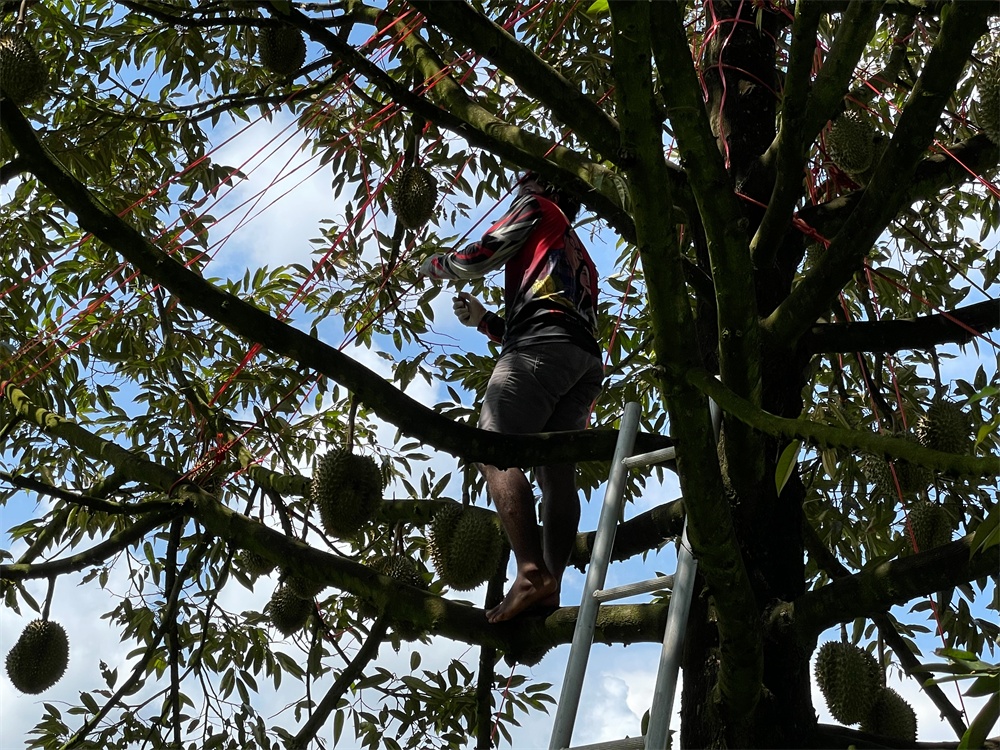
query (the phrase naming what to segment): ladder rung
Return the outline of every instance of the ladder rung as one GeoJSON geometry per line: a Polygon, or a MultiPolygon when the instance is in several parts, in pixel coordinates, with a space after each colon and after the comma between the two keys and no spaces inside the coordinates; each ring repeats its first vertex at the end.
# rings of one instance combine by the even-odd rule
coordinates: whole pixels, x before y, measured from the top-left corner
{"type": "Polygon", "coordinates": [[[627,584],[612,588],[595,591],[593,595],[599,602],[605,602],[673,587],[674,575],[667,575],[644,581],[627,584]]]}
{"type": "Polygon", "coordinates": [[[645,736],[639,736],[582,746],[575,746],[571,748],[565,748],[562,750],[644,750],[645,746],[645,736]]]}
{"type": "Polygon", "coordinates": [[[634,455],[623,460],[623,464],[630,469],[663,462],[675,458],[676,452],[674,447],[669,447],[647,453],[634,455]]]}

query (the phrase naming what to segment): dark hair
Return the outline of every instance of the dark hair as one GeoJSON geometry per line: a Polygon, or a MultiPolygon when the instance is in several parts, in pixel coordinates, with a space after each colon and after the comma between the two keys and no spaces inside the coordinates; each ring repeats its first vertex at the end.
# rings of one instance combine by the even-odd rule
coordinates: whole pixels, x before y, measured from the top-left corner
{"type": "Polygon", "coordinates": [[[542,195],[556,203],[570,222],[574,221],[581,207],[581,201],[574,195],[555,185],[534,171],[527,171],[518,179],[518,184],[531,180],[537,182],[542,188],[542,195]]]}

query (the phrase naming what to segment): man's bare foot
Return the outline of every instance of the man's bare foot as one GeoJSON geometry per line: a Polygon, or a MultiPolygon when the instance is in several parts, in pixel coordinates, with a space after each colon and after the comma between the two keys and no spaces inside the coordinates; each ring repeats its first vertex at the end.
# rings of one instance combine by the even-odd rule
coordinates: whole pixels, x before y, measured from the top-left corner
{"type": "Polygon", "coordinates": [[[541,570],[519,572],[505,598],[499,605],[487,611],[486,616],[491,624],[511,619],[531,607],[541,605],[558,607],[559,603],[559,582],[547,571],[541,570]]]}

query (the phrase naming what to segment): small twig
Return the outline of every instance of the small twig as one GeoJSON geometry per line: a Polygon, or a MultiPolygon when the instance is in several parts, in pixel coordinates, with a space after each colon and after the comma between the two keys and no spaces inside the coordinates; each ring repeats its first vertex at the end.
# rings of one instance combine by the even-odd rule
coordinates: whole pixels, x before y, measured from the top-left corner
{"type": "Polygon", "coordinates": [[[43,606],[41,616],[43,620],[48,620],[49,616],[50,608],[54,593],[55,585],[57,576],[54,575],[49,577],[46,596],[43,606]]]}

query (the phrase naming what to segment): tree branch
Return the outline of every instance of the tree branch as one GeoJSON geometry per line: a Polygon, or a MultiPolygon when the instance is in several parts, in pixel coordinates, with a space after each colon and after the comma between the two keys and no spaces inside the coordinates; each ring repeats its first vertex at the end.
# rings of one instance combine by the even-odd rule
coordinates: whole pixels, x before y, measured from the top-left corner
{"type": "Polygon", "coordinates": [[[983,577],[997,574],[997,562],[995,550],[982,551],[972,554],[972,534],[961,539],[914,555],[876,565],[851,576],[838,579],[819,589],[804,594],[789,605],[793,624],[802,643],[814,641],[817,635],[831,626],[860,617],[871,617],[885,612],[890,606],[983,577]]]}
{"type": "Polygon", "coordinates": [[[956,0],[942,24],[941,31],[916,84],[907,101],[894,134],[875,170],[872,179],[845,223],[816,264],[765,322],[765,327],[777,348],[792,346],[829,306],[830,302],[847,283],[880,234],[897,213],[908,192],[908,184],[915,172],[920,157],[931,142],[940,115],[964,69],[973,45],[986,32],[989,4],[966,0],[956,0]]]}
{"type": "Polygon", "coordinates": [[[74,572],[102,563],[130,545],[139,541],[148,533],[181,515],[182,508],[179,506],[171,511],[155,513],[133,520],[127,528],[112,535],[106,540],[85,551],[61,559],[40,563],[16,563],[0,565],[0,580],[10,580],[15,581],[37,579],[74,572]]]}
{"type": "Polygon", "coordinates": [[[760,431],[771,436],[804,440],[824,448],[833,447],[845,448],[855,453],[866,453],[886,458],[900,459],[955,476],[992,477],[1000,475],[1000,457],[994,456],[978,457],[948,453],[927,448],[900,438],[884,437],[871,432],[834,427],[803,419],[782,418],[756,408],[730,391],[710,374],[702,370],[691,370],[687,379],[715,401],[724,411],[760,431]]]}
{"type": "Polygon", "coordinates": [[[522,44],[504,29],[464,2],[440,2],[436,0],[409,0],[409,4],[420,10],[427,19],[455,39],[484,57],[510,76],[522,91],[536,98],[596,151],[614,163],[617,159],[620,137],[618,123],[547,63],[522,44]]]}
{"type": "MultiPolygon", "coordinates": [[[[689,179],[706,237],[714,284],[719,343],[719,367],[723,382],[742,397],[759,406],[762,392],[760,337],[756,299],[752,285],[746,282],[754,275],[748,251],[744,214],[736,198],[732,180],[712,130],[685,30],[683,5],[671,2],[657,2],[648,4],[652,46],[667,112],[688,167],[689,179]]],[[[763,446],[739,422],[726,426],[725,450],[730,474],[729,478],[737,492],[756,485],[763,474],[763,446]]]]}
{"type": "MultiPolygon", "coordinates": [[[[86,187],[51,159],[17,108],[6,105],[0,113],[0,124],[42,182],[77,215],[81,227],[120,253],[128,262],[166,288],[180,300],[245,338],[325,375],[349,389],[378,416],[425,443],[471,461],[489,463],[501,467],[609,458],[613,453],[618,431],[596,430],[523,436],[492,433],[453,421],[408,396],[375,373],[336,349],[281,321],[237,297],[217,288],[146,240],[139,232],[96,201],[86,187]]],[[[637,450],[648,451],[672,444],[670,439],[660,436],[638,435],[637,450]]],[[[60,417],[51,415],[56,425],[60,417]]]]}
{"type": "Polygon", "coordinates": [[[336,708],[340,700],[353,683],[362,675],[365,668],[375,658],[388,630],[388,619],[381,615],[373,625],[365,642],[354,657],[339,674],[327,693],[316,707],[307,721],[289,743],[289,750],[305,750],[331,714],[336,708]]]}
{"type": "Polygon", "coordinates": [[[912,320],[896,320],[839,324],[821,324],[813,326],[802,338],[800,345],[809,354],[835,352],[895,352],[900,350],[927,349],[945,343],[966,344],[980,334],[1000,328],[1000,305],[994,299],[962,307],[950,312],[921,316],[912,320]]]}
{"type": "Polygon", "coordinates": [[[627,172],[632,192],[639,249],[647,285],[656,356],[661,375],[661,391],[677,443],[677,463],[688,516],[688,534],[694,554],[717,605],[721,650],[717,688],[724,710],[736,717],[745,716],[756,704],[760,694],[763,664],[760,622],[749,580],[735,540],[732,518],[723,486],[707,399],[687,383],[683,374],[701,366],[691,310],[682,278],[679,247],[673,229],[672,204],[662,145],[662,123],[653,101],[649,5],[626,0],[612,3],[614,75],[624,145],[630,156],[627,172]]]}

